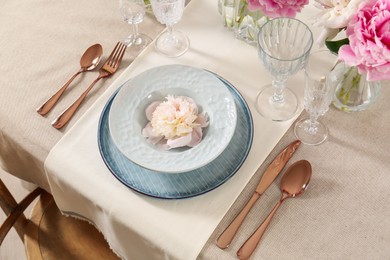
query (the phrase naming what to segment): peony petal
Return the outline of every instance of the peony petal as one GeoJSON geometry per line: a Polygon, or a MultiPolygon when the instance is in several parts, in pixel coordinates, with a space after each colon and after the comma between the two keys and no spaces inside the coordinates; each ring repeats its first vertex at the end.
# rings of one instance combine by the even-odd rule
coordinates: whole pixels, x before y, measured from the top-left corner
{"type": "Polygon", "coordinates": [[[167,140],[167,144],[170,148],[174,148],[186,146],[190,143],[192,139],[192,135],[191,134],[187,134],[187,135],[173,139],[169,139],[167,140]]]}
{"type": "Polygon", "coordinates": [[[154,132],[151,124],[150,122],[143,128],[142,133],[142,134],[147,140],[147,141],[153,144],[155,144],[159,142],[163,137],[163,136],[155,134],[155,132],[154,132]]]}
{"type": "Polygon", "coordinates": [[[260,9],[261,5],[260,7],[260,4],[258,0],[247,0],[248,4],[248,10],[252,11],[256,11],[256,10],[260,9]]]}
{"type": "Polygon", "coordinates": [[[202,112],[202,113],[198,115],[198,117],[195,122],[195,123],[199,124],[199,126],[203,128],[203,127],[207,127],[209,124],[209,118],[207,113],[206,112],[202,112]]]}
{"type": "Polygon", "coordinates": [[[390,80],[390,64],[387,64],[373,68],[368,68],[367,71],[367,80],[370,81],[386,80],[390,80]]]}
{"type": "Polygon", "coordinates": [[[359,64],[359,62],[357,61],[355,53],[354,53],[349,45],[343,45],[339,50],[339,56],[340,60],[345,61],[346,64],[350,66],[355,66],[359,64]]]}
{"type": "Polygon", "coordinates": [[[156,101],[154,102],[153,102],[145,109],[145,113],[148,120],[151,121],[152,119],[153,112],[157,109],[155,108],[162,102],[156,101]]]}
{"type": "Polygon", "coordinates": [[[320,46],[323,46],[326,40],[331,40],[335,38],[339,32],[339,29],[325,28],[321,31],[321,33],[317,41],[319,43],[320,40],[321,42],[320,46]]]}
{"type": "Polygon", "coordinates": [[[202,139],[202,131],[201,127],[197,127],[193,129],[192,135],[192,139],[191,142],[186,146],[193,147],[199,144],[202,139]]]}
{"type": "Polygon", "coordinates": [[[168,150],[172,148],[168,146],[166,140],[161,140],[160,142],[155,145],[160,149],[164,150],[168,150]]]}

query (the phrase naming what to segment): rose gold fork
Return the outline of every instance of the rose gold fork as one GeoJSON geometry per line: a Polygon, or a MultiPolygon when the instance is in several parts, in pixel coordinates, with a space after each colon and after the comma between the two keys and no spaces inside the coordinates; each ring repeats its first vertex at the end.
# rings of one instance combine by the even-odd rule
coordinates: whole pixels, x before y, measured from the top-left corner
{"type": "Polygon", "coordinates": [[[89,92],[98,81],[103,78],[110,76],[116,72],[121,62],[127,46],[120,42],[118,42],[108,58],[107,59],[104,64],[99,71],[99,75],[74,103],[70,106],[59,116],[52,122],[52,126],[58,129],[62,128],[63,126],[67,124],[89,92]]]}

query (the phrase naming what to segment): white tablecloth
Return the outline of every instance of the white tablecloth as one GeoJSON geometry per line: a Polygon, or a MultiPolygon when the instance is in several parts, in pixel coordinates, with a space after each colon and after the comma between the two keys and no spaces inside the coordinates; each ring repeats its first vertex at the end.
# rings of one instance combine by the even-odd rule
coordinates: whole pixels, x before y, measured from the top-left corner
{"type": "MultiPolygon", "coordinates": [[[[183,18],[176,27],[187,34],[191,43],[189,51],[181,57],[173,59],[164,57],[157,53],[152,44],[124,71],[85,114],[62,138],[51,151],[45,162],[46,171],[52,193],[60,209],[67,213],[82,216],[93,221],[103,233],[112,247],[118,254],[127,259],[159,259],[163,258],[184,259],[195,259],[218,224],[247,183],[293,122],[293,120],[281,123],[269,121],[258,115],[254,108],[254,100],[261,86],[273,80],[259,61],[256,48],[234,38],[233,33],[222,26],[221,18],[217,10],[217,2],[208,0],[193,0],[186,8],[183,18]],[[254,121],[254,138],[252,147],[248,157],[239,171],[228,181],[218,188],[206,194],[185,200],[162,200],[140,195],[121,184],[110,172],[105,165],[99,153],[97,141],[97,129],[99,117],[103,107],[113,92],[126,80],[148,69],[156,66],[176,63],[190,65],[215,72],[230,81],[243,95],[250,107],[254,121]]],[[[299,73],[289,81],[298,93],[302,93],[303,85],[303,76],[299,73]]],[[[308,6],[306,14],[312,9],[308,6]]]]}

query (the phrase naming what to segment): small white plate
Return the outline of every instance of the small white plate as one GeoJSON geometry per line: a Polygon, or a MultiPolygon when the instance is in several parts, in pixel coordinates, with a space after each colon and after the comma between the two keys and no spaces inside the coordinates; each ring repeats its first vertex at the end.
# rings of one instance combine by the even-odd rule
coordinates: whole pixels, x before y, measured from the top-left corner
{"type": "Polygon", "coordinates": [[[119,151],[133,162],[147,169],[167,173],[180,173],[190,171],[203,166],[215,159],[226,147],[229,143],[235,130],[237,119],[237,114],[234,100],[230,92],[222,82],[214,75],[202,69],[181,65],[167,65],[153,68],[142,73],[124,83],[113,101],[109,116],[109,127],[112,138],[119,151]],[[194,148],[185,147],[168,150],[163,150],[148,142],[142,135],[142,130],[148,122],[145,113],[145,108],[154,101],[163,101],[168,94],[176,96],[181,95],[191,97],[199,107],[200,112],[205,111],[209,117],[209,126],[203,129],[203,140],[194,148]]]}

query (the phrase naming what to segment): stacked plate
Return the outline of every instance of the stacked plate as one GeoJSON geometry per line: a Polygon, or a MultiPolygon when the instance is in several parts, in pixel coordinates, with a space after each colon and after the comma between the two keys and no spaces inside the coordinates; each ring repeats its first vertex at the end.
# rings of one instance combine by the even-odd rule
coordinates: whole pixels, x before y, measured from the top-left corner
{"type": "Polygon", "coordinates": [[[134,190],[146,195],[160,198],[171,199],[186,198],[202,194],[219,186],[235,174],[245,160],[251,146],[253,137],[253,125],[251,115],[246,103],[237,90],[227,81],[215,74],[201,69],[182,65],[167,65],[153,68],[142,73],[124,83],[119,89],[109,100],[103,110],[99,123],[98,143],[102,158],[113,175],[124,184],[134,190]],[[187,147],[164,150],[148,142],[142,134],[142,130],[148,122],[145,112],[146,107],[154,101],[163,101],[167,95],[180,96],[186,96],[192,98],[198,106],[199,110],[207,113],[209,117],[209,125],[203,129],[202,141],[194,147],[187,147]]]}

